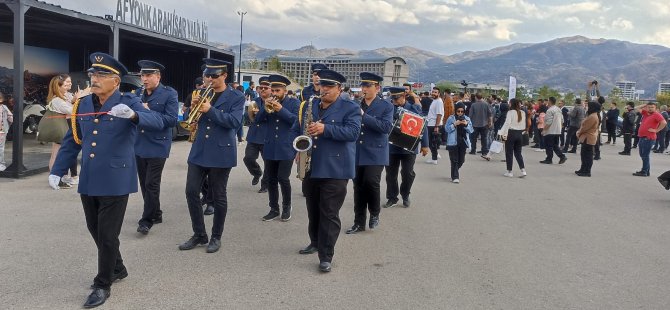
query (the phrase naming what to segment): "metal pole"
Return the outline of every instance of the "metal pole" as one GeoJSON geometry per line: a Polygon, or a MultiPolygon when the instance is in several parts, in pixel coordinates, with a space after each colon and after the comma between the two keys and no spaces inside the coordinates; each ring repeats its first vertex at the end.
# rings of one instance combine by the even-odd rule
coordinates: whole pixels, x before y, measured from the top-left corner
{"type": "Polygon", "coordinates": [[[243,29],[243,21],[244,15],[248,14],[245,10],[245,12],[237,11],[237,14],[241,16],[240,29],[240,42],[239,51],[238,58],[239,56],[238,63],[238,68],[237,81],[240,85],[242,84],[241,77],[241,70],[242,50],[243,29]]]}
{"type": "Polygon", "coordinates": [[[25,13],[30,8],[19,0],[12,4],[7,5],[13,12],[13,45],[14,49],[13,62],[14,78],[13,85],[14,111],[12,157],[12,164],[6,170],[12,177],[17,178],[24,174],[26,169],[23,163],[23,120],[24,98],[24,45],[25,13]]]}

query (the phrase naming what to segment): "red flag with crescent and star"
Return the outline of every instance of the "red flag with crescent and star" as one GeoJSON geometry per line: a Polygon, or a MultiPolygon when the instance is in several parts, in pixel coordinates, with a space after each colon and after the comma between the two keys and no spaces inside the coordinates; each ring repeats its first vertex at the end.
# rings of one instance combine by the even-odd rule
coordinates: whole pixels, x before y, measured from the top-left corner
{"type": "Polygon", "coordinates": [[[418,137],[421,133],[424,126],[424,119],[418,116],[407,113],[404,113],[401,121],[400,128],[401,133],[414,137],[418,137]]]}

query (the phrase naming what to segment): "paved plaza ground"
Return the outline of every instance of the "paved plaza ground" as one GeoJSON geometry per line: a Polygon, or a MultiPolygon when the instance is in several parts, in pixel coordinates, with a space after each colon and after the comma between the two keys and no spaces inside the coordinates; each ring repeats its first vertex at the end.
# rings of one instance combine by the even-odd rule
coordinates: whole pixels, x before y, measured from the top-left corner
{"type": "MultiPolygon", "coordinates": [[[[564,165],[540,165],[545,155],[524,147],[528,173],[526,179],[502,177],[505,167],[499,154],[491,163],[468,154],[459,185],[450,183],[448,156],[445,150],[437,167],[418,159],[411,208],[382,209],[380,228],[355,235],[343,234],[353,224],[353,192],[351,183],[341,214],[343,232],[338,241],[331,274],[319,274],[317,255],[297,255],[297,251],[308,244],[306,211],[298,180],[292,177],[294,213],[290,222],[261,222],[261,217],[267,213],[267,194],[258,194],[242,162],[243,146],[238,148],[238,167],[233,169],[228,187],[229,210],[220,252],[207,255],[203,246],[190,251],[179,251],[176,246],[192,235],[184,194],[189,142],[175,142],[163,175],[162,193],[163,223],[155,226],[147,237],[135,232],[141,212],[141,195],[131,195],[121,235],[121,250],[130,276],[113,285],[110,299],[99,309],[668,309],[670,302],[670,193],[663,189],[654,177],[670,168],[670,156],[652,153],[652,178],[635,177],[630,174],[641,167],[639,156],[617,156],[623,145],[603,146],[603,160],[595,161],[592,178],[579,178],[572,173],[579,168],[579,154],[571,154],[564,165]]],[[[75,189],[55,191],[48,188],[46,173],[17,180],[0,178],[0,309],[76,309],[82,306],[96,272],[96,248],[86,229],[81,203],[75,189]]],[[[211,216],[205,220],[211,229],[211,216]]]]}

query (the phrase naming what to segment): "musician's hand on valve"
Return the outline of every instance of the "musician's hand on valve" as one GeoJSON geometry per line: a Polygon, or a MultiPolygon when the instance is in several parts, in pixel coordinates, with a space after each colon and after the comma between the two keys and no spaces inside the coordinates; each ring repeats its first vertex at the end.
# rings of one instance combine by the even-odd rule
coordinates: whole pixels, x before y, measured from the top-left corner
{"type": "Polygon", "coordinates": [[[272,106],[274,111],[277,112],[281,110],[283,106],[277,101],[272,101],[272,106]]]}
{"type": "Polygon", "coordinates": [[[308,135],[313,136],[317,136],[323,134],[325,127],[325,125],[319,121],[320,122],[314,122],[308,125],[307,130],[308,135]]]}
{"type": "Polygon", "coordinates": [[[203,113],[207,113],[211,108],[211,106],[210,102],[206,101],[205,101],[200,104],[200,107],[198,111],[203,113]]]}

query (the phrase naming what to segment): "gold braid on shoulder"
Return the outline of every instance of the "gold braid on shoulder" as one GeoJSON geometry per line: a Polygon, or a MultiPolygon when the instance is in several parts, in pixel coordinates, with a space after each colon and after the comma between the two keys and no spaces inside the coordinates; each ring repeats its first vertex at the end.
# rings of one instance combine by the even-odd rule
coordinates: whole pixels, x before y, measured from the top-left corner
{"type": "Polygon", "coordinates": [[[80,102],[80,98],[77,98],[73,104],[73,106],[72,115],[70,119],[72,131],[72,135],[75,142],[80,145],[83,143],[78,135],[77,124],[77,116],[78,107],[80,102]]]}

